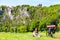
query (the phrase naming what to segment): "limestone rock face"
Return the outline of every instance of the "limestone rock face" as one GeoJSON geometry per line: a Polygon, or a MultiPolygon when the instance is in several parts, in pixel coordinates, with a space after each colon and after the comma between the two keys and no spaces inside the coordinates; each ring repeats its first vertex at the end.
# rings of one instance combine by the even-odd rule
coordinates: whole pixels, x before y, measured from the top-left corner
{"type": "Polygon", "coordinates": [[[28,12],[26,7],[23,7],[19,8],[19,14],[15,9],[14,12],[18,13],[17,16],[14,16],[12,12],[12,8],[10,7],[8,7],[4,10],[5,14],[4,12],[5,16],[4,14],[4,19],[9,19],[10,21],[10,19],[19,23],[20,22],[24,24],[29,24],[27,23],[31,21],[30,16],[30,14],[28,12]]]}
{"type": "Polygon", "coordinates": [[[22,7],[18,10],[20,10],[20,12],[18,16],[15,18],[20,18],[22,23],[26,24],[27,20],[30,21],[31,21],[30,18],[30,16],[28,12],[26,7],[22,7]]]}
{"type": "Polygon", "coordinates": [[[11,19],[13,19],[13,16],[11,12],[11,8],[8,7],[5,11],[6,15],[11,19]]]}

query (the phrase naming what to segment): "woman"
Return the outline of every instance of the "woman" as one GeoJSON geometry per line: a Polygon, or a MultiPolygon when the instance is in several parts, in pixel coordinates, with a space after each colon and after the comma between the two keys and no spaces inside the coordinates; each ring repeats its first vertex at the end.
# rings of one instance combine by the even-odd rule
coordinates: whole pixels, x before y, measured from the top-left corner
{"type": "Polygon", "coordinates": [[[35,28],[33,32],[33,36],[36,37],[40,37],[38,33],[38,28],[35,28]]]}

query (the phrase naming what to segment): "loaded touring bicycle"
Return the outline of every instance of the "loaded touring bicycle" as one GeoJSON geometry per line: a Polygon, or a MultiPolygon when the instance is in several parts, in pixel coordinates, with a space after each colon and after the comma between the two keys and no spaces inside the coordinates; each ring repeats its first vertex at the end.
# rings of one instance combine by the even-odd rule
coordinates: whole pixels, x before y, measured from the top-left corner
{"type": "Polygon", "coordinates": [[[52,35],[56,32],[55,31],[56,26],[54,25],[49,25],[48,24],[47,29],[46,35],[52,37],[54,36],[52,35]]]}

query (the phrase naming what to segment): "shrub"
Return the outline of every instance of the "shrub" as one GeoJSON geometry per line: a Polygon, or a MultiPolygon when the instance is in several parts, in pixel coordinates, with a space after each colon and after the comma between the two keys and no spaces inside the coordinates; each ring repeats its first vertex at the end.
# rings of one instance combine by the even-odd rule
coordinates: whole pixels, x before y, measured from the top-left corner
{"type": "Polygon", "coordinates": [[[57,29],[57,31],[60,31],[60,24],[59,22],[57,29]]]}
{"type": "Polygon", "coordinates": [[[21,32],[27,32],[27,30],[26,26],[20,26],[19,28],[18,26],[18,31],[21,32]]]}

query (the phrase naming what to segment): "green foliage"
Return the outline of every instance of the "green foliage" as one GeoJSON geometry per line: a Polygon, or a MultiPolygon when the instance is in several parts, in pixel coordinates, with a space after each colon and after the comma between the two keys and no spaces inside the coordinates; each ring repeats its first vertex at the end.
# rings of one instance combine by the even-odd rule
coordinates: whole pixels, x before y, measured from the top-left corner
{"type": "Polygon", "coordinates": [[[18,27],[19,32],[27,32],[27,30],[26,26],[22,26],[18,27]]]}
{"type": "MultiPolygon", "coordinates": [[[[43,7],[41,6],[42,7],[38,6],[33,6],[25,5],[19,6],[19,5],[15,7],[12,7],[13,12],[12,13],[14,16],[15,18],[18,14],[19,16],[20,10],[20,8],[23,7],[27,7],[27,10],[30,16],[29,18],[23,18],[25,17],[20,18],[20,17],[17,19],[13,18],[15,19],[11,20],[8,18],[9,17],[4,14],[1,16],[4,16],[0,18],[0,31],[3,30],[1,31],[10,32],[21,32],[34,31],[32,30],[36,27],[41,31],[45,31],[46,30],[46,26],[49,25],[56,25],[56,30],[58,30],[59,32],[60,28],[60,4],[55,4],[57,5],[52,5],[48,7],[44,6],[43,7]],[[20,21],[24,21],[21,19],[25,19],[23,20],[27,22],[25,24],[20,21]],[[5,15],[6,17],[6,19],[2,19],[4,18],[5,15]],[[30,20],[32,21],[29,21],[30,20]]],[[[0,8],[3,8],[4,10],[8,7],[4,6],[1,6],[0,8]]]]}

